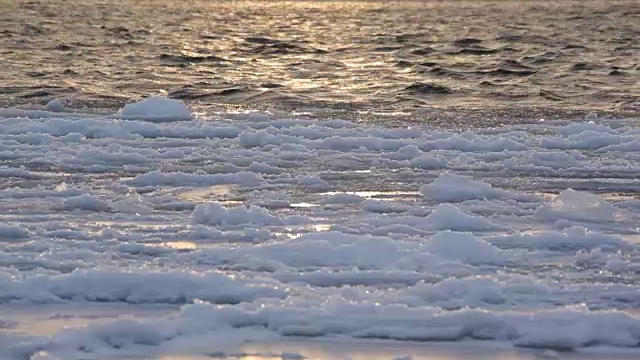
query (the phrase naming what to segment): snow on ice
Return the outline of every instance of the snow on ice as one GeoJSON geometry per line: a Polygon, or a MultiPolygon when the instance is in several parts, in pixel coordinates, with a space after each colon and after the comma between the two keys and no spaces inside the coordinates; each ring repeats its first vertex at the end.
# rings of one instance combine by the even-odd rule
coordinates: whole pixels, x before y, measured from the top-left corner
{"type": "MultiPolygon", "coordinates": [[[[54,101],[43,111],[0,109],[0,207],[0,359],[115,358],[183,353],[192,355],[227,354],[226,344],[257,340],[272,341],[291,336],[322,337],[337,336],[363,342],[373,339],[425,341],[488,341],[554,351],[597,348],[622,348],[640,355],[640,281],[639,149],[640,129],[636,120],[591,118],[590,122],[559,121],[452,132],[423,125],[406,128],[332,120],[310,120],[264,114],[217,114],[194,118],[187,107],[176,100],[154,97],[124,107],[120,113],[109,116],[74,114],[54,101]],[[43,322],[64,324],[46,333],[34,331],[43,322]]],[[[276,356],[295,359],[306,355],[280,352],[276,356]]]]}

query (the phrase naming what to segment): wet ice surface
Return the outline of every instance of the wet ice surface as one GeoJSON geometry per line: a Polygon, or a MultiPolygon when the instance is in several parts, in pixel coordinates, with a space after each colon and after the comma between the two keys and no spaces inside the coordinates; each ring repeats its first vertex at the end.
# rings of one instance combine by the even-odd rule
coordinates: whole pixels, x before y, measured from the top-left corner
{"type": "Polygon", "coordinates": [[[425,356],[420,343],[494,344],[505,358],[540,356],[559,357],[558,351],[603,352],[611,356],[638,356],[640,343],[639,222],[640,127],[634,119],[580,120],[451,131],[423,126],[388,127],[344,121],[270,117],[266,114],[230,114],[192,117],[176,104],[156,99],[166,110],[161,114],[147,113],[145,104],[137,105],[136,119],[118,114],[102,117],[39,111],[0,110],[0,207],[0,322],[3,358],[71,358],[202,356],[206,357],[261,356],[265,358],[372,358],[356,344],[392,348],[376,352],[388,357],[425,356]],[[345,342],[352,345],[313,352],[323,341],[345,342]],[[297,347],[287,339],[318,338],[297,347]]]}

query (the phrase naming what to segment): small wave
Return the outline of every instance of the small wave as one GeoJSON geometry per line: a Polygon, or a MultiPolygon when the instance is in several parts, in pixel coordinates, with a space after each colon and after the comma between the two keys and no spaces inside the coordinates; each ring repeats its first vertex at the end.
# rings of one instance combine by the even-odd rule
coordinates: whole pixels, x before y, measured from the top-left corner
{"type": "Polygon", "coordinates": [[[498,76],[529,76],[537,73],[537,71],[529,69],[515,69],[499,67],[494,69],[474,71],[474,73],[483,74],[493,75],[498,76]]]}
{"type": "Polygon", "coordinates": [[[448,87],[436,84],[420,83],[415,83],[404,88],[405,93],[406,92],[417,94],[451,94],[453,91],[448,87]]]}
{"type": "Polygon", "coordinates": [[[482,42],[482,40],[481,39],[469,37],[470,38],[462,38],[454,40],[453,43],[457,45],[465,45],[478,44],[482,42]]]}
{"type": "Polygon", "coordinates": [[[425,47],[423,48],[417,49],[412,51],[411,53],[415,55],[427,55],[436,52],[436,50],[430,47],[425,47]]]}
{"type": "Polygon", "coordinates": [[[547,90],[540,90],[539,93],[540,96],[546,99],[557,101],[563,100],[563,96],[560,95],[554,92],[547,90]]]}
{"type": "Polygon", "coordinates": [[[585,62],[580,62],[576,63],[571,66],[571,70],[576,71],[585,71],[596,70],[600,67],[596,64],[585,62]]]}
{"type": "Polygon", "coordinates": [[[217,56],[213,55],[209,55],[201,56],[182,54],[178,55],[170,54],[161,54],[160,59],[167,62],[178,63],[194,63],[215,62],[219,63],[228,61],[227,60],[217,56]]]}
{"type": "Polygon", "coordinates": [[[246,89],[238,87],[223,88],[225,89],[207,90],[201,89],[191,86],[186,86],[179,89],[169,92],[168,94],[170,98],[178,99],[183,100],[192,100],[218,96],[223,96],[234,95],[246,92],[248,90],[246,89]]]}
{"type": "Polygon", "coordinates": [[[480,46],[468,46],[470,47],[465,47],[454,49],[449,50],[445,52],[445,54],[454,55],[462,54],[473,55],[482,55],[493,54],[498,53],[502,49],[497,49],[480,46]]]}

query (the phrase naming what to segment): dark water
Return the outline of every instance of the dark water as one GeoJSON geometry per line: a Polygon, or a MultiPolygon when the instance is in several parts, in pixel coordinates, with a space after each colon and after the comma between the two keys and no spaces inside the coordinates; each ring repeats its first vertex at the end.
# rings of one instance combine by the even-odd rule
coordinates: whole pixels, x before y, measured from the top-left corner
{"type": "Polygon", "coordinates": [[[316,108],[355,111],[404,112],[433,107],[446,110],[477,109],[499,113],[574,112],[596,111],[637,115],[640,108],[640,1],[420,1],[414,2],[352,1],[244,2],[152,0],[70,0],[30,1],[0,0],[0,106],[43,104],[53,98],[63,98],[72,106],[115,108],[130,100],[162,92],[198,107],[236,106],[285,109],[316,108]]]}

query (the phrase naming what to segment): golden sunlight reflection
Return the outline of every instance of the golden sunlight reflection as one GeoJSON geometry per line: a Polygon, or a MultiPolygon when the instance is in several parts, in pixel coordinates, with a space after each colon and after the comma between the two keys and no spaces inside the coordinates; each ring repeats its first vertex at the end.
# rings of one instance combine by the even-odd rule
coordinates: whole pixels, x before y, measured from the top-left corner
{"type": "Polygon", "coordinates": [[[227,196],[231,193],[235,186],[231,185],[217,185],[215,186],[205,187],[187,190],[176,195],[182,200],[190,202],[199,203],[209,202],[213,200],[220,200],[220,198],[227,196]]]}
{"type": "Polygon", "coordinates": [[[406,196],[414,196],[420,194],[416,191],[393,191],[375,190],[371,190],[367,191],[361,190],[363,191],[350,191],[344,192],[332,191],[323,193],[320,195],[332,196],[342,194],[357,195],[366,198],[384,198],[406,196]]]}
{"type": "Polygon", "coordinates": [[[316,207],[320,205],[305,202],[301,202],[299,203],[291,203],[290,206],[292,208],[307,208],[316,207]]]}
{"type": "Polygon", "coordinates": [[[286,227],[284,232],[274,232],[273,234],[277,236],[285,236],[290,239],[295,239],[300,237],[306,233],[313,232],[317,232],[330,231],[333,225],[326,223],[320,223],[316,224],[312,224],[307,226],[299,227],[286,227]]]}
{"type": "MultiPolygon", "coordinates": [[[[171,241],[169,242],[165,242],[161,243],[161,246],[174,249],[177,250],[193,250],[197,248],[197,244],[195,242],[189,241],[171,241]]],[[[154,244],[150,244],[148,245],[152,245],[154,244]]]]}

